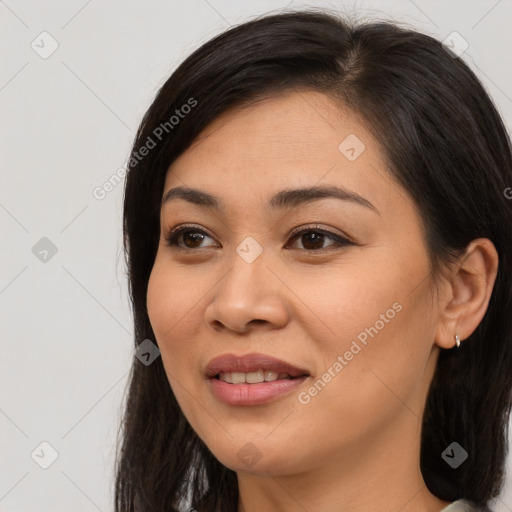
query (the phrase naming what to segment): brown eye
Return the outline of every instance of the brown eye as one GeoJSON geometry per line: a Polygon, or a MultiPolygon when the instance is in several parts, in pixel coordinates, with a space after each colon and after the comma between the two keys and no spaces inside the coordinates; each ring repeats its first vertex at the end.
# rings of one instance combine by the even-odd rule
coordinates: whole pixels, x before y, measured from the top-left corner
{"type": "Polygon", "coordinates": [[[292,236],[292,240],[296,239],[301,241],[302,247],[295,247],[293,248],[302,249],[308,251],[322,250],[332,246],[340,246],[353,245],[349,240],[345,238],[325,230],[316,228],[312,229],[310,228],[297,232],[292,236]],[[330,240],[332,243],[325,245],[326,240],[330,240]]]}
{"type": "Polygon", "coordinates": [[[204,239],[204,234],[194,231],[187,231],[183,232],[183,239],[184,245],[190,248],[195,248],[199,246],[204,239]]]}
{"type": "Polygon", "coordinates": [[[305,234],[302,234],[300,238],[305,249],[319,249],[323,248],[324,242],[326,237],[324,234],[316,232],[309,232],[305,234]]]}
{"type": "Polygon", "coordinates": [[[185,226],[180,226],[182,227],[176,228],[166,235],[165,238],[167,245],[183,249],[199,249],[205,247],[210,247],[211,245],[204,246],[201,245],[204,240],[211,237],[201,230],[197,228],[193,228],[185,226]]]}

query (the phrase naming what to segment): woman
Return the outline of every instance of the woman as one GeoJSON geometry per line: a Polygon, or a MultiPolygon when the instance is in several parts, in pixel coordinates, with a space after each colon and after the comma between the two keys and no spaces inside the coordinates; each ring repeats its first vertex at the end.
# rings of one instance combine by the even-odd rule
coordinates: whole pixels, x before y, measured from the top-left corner
{"type": "Polygon", "coordinates": [[[275,511],[426,512],[485,511],[502,486],[511,395],[512,355],[511,275],[512,211],[506,192],[512,183],[511,147],[501,118],[479,81],[463,61],[434,38],[384,21],[357,25],[325,12],[305,11],[263,16],[231,29],[209,41],[187,58],[164,84],[143,119],[131,153],[125,191],[124,233],[135,327],[135,345],[155,343],[161,354],[150,364],[134,358],[123,425],[123,438],[117,467],[116,506],[117,512],[186,510],[232,512],[275,511]]]}

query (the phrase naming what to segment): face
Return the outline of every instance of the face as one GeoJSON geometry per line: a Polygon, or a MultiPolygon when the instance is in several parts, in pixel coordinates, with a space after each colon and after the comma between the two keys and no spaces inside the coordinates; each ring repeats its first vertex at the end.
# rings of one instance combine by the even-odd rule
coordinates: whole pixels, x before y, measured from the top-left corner
{"type": "Polygon", "coordinates": [[[429,262],[420,218],[409,195],[395,182],[387,170],[378,143],[354,113],[342,110],[326,96],[316,92],[291,92],[218,117],[171,166],[167,174],[161,211],[161,239],[149,282],[147,308],[170,385],[183,412],[193,429],[222,463],[237,472],[283,475],[318,467],[358,449],[358,456],[376,454],[376,443],[417,442],[424,401],[434,370],[438,349],[434,341],[438,313],[432,292],[429,262]],[[210,196],[171,191],[184,186],[210,196]]]}

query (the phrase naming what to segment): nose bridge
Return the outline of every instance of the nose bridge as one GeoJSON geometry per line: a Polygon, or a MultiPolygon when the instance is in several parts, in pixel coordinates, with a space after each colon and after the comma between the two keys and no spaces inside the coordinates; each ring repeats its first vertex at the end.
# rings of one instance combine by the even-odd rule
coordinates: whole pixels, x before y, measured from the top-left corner
{"type": "Polygon", "coordinates": [[[229,258],[230,270],[224,280],[219,284],[222,288],[221,292],[226,296],[234,295],[231,299],[238,299],[238,302],[248,304],[257,300],[257,298],[265,295],[269,288],[268,278],[272,276],[267,268],[268,258],[264,255],[263,246],[258,243],[254,238],[249,236],[244,239],[235,249],[229,258]]]}
{"type": "Polygon", "coordinates": [[[278,288],[278,283],[275,277],[267,267],[268,258],[261,245],[252,237],[246,237],[234,250],[228,259],[229,271],[218,284],[213,298],[206,311],[206,319],[209,323],[222,324],[226,327],[235,330],[242,331],[246,329],[248,323],[254,320],[265,321],[274,324],[280,324],[286,320],[286,308],[278,288]]]}

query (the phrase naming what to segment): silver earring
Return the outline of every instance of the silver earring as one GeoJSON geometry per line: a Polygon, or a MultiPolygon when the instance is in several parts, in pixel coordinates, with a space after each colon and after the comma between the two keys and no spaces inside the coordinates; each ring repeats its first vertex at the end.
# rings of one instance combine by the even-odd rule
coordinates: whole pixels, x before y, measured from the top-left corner
{"type": "Polygon", "coordinates": [[[455,335],[455,339],[457,347],[458,349],[460,346],[460,339],[457,333],[455,335]]]}

